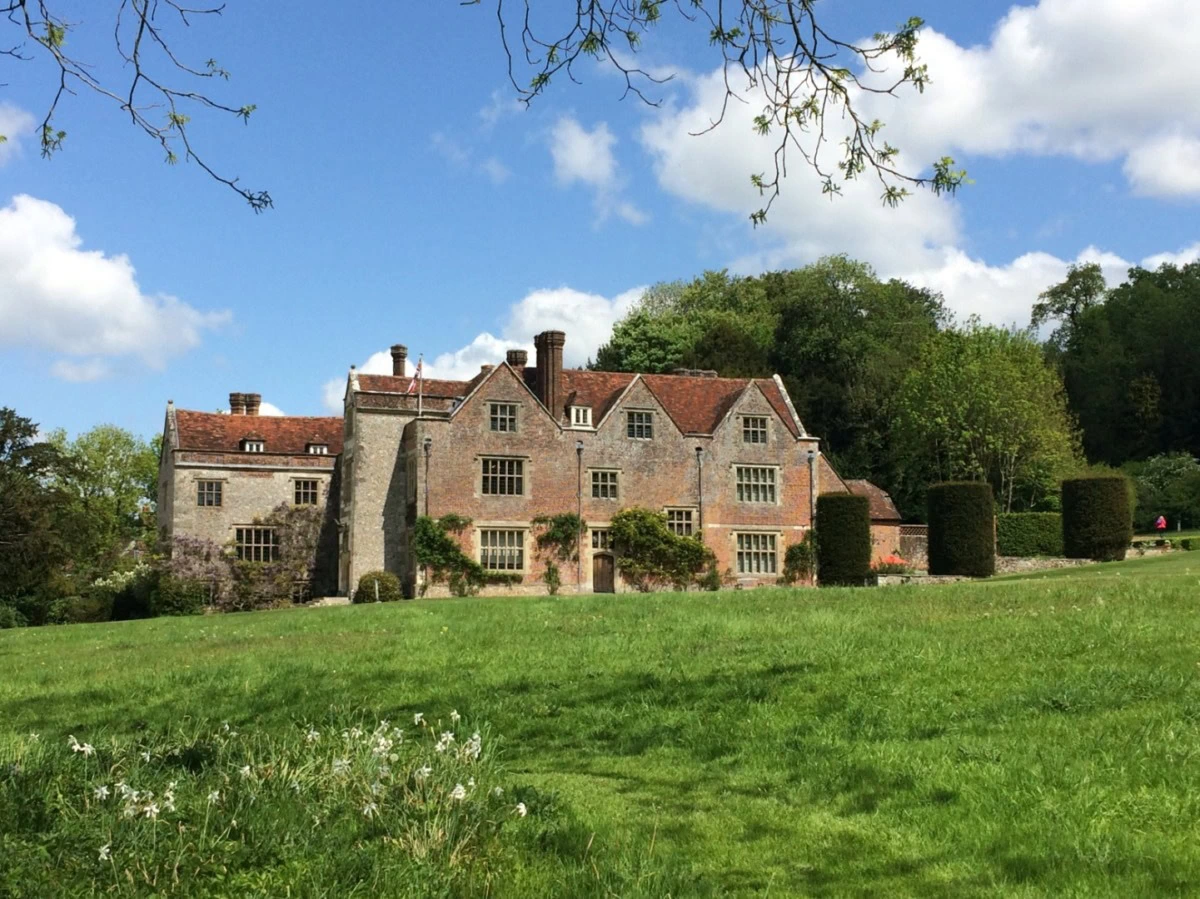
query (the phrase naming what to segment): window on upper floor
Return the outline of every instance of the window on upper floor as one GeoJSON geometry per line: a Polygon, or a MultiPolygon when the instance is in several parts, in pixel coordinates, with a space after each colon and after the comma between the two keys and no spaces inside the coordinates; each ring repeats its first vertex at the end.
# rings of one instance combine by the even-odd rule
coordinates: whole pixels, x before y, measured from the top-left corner
{"type": "Polygon", "coordinates": [[[491,403],[489,421],[491,431],[513,433],[517,428],[517,405],[509,403],[491,403]]]}
{"type": "Polygon", "coordinates": [[[777,574],[777,535],[766,533],[737,533],[736,538],[736,568],[738,574],[777,574]]]}
{"type": "Polygon", "coordinates": [[[591,529],[591,543],[593,550],[606,551],[611,549],[611,535],[609,529],[591,529]]]}
{"type": "Polygon", "coordinates": [[[776,469],[772,467],[761,467],[739,466],[736,469],[736,485],[737,501],[742,502],[772,504],[776,502],[776,469]]]}
{"type": "Polygon", "coordinates": [[[241,444],[243,452],[252,453],[262,453],[266,450],[264,441],[255,439],[244,439],[241,444]]]}
{"type": "Polygon", "coordinates": [[[628,411],[627,416],[627,437],[637,439],[653,439],[653,413],[649,411],[628,411]]]}
{"type": "Polygon", "coordinates": [[[570,406],[570,419],[572,427],[581,428],[590,428],[592,425],[592,410],[590,406],[570,406]]]}
{"type": "Polygon", "coordinates": [[[679,536],[692,536],[694,532],[694,510],[689,508],[666,509],[667,524],[668,529],[679,536]]]}
{"type": "Polygon", "coordinates": [[[294,505],[314,505],[318,503],[319,493],[319,484],[318,480],[301,479],[294,482],[294,505]]]}
{"type": "Polygon", "coordinates": [[[277,561],[279,557],[279,545],[278,536],[274,527],[245,526],[235,528],[235,548],[237,560],[257,562],[268,562],[277,561]]]}
{"type": "Polygon", "coordinates": [[[480,564],[486,571],[519,572],[524,571],[524,546],[525,530],[508,530],[486,529],[480,531],[480,564]]]}
{"type": "Polygon", "coordinates": [[[307,447],[307,453],[315,455],[328,455],[328,444],[320,444],[310,443],[307,447]]]}
{"type": "Polygon", "coordinates": [[[522,460],[499,458],[485,458],[481,460],[482,472],[481,493],[485,495],[510,495],[517,496],[524,495],[524,469],[522,460]]]}
{"type": "Polygon", "coordinates": [[[218,480],[202,480],[197,482],[197,505],[203,507],[222,507],[223,491],[223,483],[218,480]]]}
{"type": "Polygon", "coordinates": [[[618,500],[618,472],[611,470],[591,471],[591,482],[592,498],[618,500]]]}
{"type": "Polygon", "coordinates": [[[767,440],[767,418],[762,416],[744,416],[742,420],[743,442],[749,444],[765,444],[767,440]]]}

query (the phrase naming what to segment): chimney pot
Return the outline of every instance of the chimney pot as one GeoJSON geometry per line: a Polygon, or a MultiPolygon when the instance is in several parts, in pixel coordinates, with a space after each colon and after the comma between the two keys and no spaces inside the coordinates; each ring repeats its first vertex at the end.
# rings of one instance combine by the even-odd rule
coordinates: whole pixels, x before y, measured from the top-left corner
{"type": "Polygon", "coordinates": [[[404,376],[406,372],[407,348],[405,345],[398,344],[391,346],[390,351],[393,363],[393,376],[404,376]]]}
{"type": "Polygon", "coordinates": [[[239,392],[231,392],[229,395],[230,415],[244,415],[246,411],[245,406],[245,398],[243,394],[239,392]]]}
{"type": "Polygon", "coordinates": [[[527,351],[522,349],[509,349],[506,354],[506,360],[509,365],[518,369],[522,369],[527,365],[528,357],[527,351]]]}
{"type": "Polygon", "coordinates": [[[258,416],[261,404],[261,394],[255,393],[247,393],[243,395],[244,405],[244,414],[251,416],[258,416]]]}

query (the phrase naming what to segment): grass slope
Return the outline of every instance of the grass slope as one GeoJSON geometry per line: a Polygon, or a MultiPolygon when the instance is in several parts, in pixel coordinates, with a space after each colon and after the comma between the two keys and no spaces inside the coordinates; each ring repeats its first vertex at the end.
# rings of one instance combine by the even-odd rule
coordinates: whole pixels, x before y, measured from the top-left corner
{"type": "MultiPolygon", "coordinates": [[[[595,838],[582,850],[599,871],[629,865],[628,847],[637,847],[639,864],[671,873],[675,886],[639,887],[643,895],[900,896],[1084,896],[1193,895],[1200,889],[1200,558],[1183,554],[1012,582],[874,590],[760,590],[712,595],[452,600],[0,632],[0,722],[10,744],[35,730],[46,740],[121,738],[202,718],[261,733],[283,733],[338,709],[363,709],[400,722],[423,710],[455,708],[502,738],[502,764],[516,781],[556,794],[595,838]]],[[[563,893],[563,880],[527,882],[524,895],[563,893]]],[[[605,889],[615,895],[634,894],[628,879],[605,889]]]]}

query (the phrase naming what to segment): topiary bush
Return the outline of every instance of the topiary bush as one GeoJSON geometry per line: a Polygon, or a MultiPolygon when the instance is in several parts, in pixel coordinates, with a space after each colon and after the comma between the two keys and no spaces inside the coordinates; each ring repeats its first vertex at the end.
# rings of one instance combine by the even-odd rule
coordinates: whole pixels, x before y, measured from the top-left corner
{"type": "Polygon", "coordinates": [[[390,572],[382,570],[366,572],[360,579],[352,599],[354,604],[400,601],[403,597],[400,581],[397,576],[390,572]]]}
{"type": "Polygon", "coordinates": [[[991,486],[985,482],[968,481],[964,482],[946,482],[930,486],[927,492],[928,534],[928,570],[930,575],[951,575],[977,577],[988,577],[995,573],[995,545],[994,500],[991,486]]]}
{"type": "Polygon", "coordinates": [[[1031,512],[1027,513],[1003,513],[997,516],[996,538],[998,555],[1019,557],[1038,556],[1063,556],[1062,514],[1051,512],[1031,512]]]}
{"type": "Polygon", "coordinates": [[[820,586],[863,586],[871,576],[870,562],[872,549],[870,528],[869,503],[866,497],[850,494],[826,494],[818,496],[816,528],[817,534],[817,575],[820,586]]]}
{"type": "Polygon", "coordinates": [[[1062,488],[1063,539],[1065,555],[1070,558],[1085,558],[1101,561],[1116,561],[1124,558],[1132,537],[1132,516],[1127,479],[1122,476],[1101,476],[1064,480],[1062,488]]]}

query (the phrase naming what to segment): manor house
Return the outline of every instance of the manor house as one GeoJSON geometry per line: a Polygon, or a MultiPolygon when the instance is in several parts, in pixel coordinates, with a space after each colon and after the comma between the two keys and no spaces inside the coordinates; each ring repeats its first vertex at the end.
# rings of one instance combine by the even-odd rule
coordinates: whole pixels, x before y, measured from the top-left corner
{"type": "Polygon", "coordinates": [[[520,593],[545,589],[532,524],[536,517],[578,512],[588,527],[578,562],[560,564],[563,592],[611,592],[623,590],[607,529],[614,512],[633,505],[662,510],[675,533],[702,536],[720,566],[745,587],[777,581],[788,545],[801,540],[813,521],[815,498],[820,492],[853,490],[871,496],[876,555],[896,551],[900,520],[885,493],[865,482],[844,482],[822,456],[818,439],[806,432],[780,379],[734,379],[695,369],[666,375],[563,369],[564,333],[550,330],[536,336],[534,366],[521,349],[465,380],[414,379],[406,374],[407,349],[392,346],[393,374],[348,373],[342,418],[258,417],[256,394],[231,394],[231,414],[188,412],[168,404],[160,478],[160,516],[166,536],[186,533],[233,545],[241,558],[269,558],[272,536],[253,523],[281,501],[322,504],[336,532],[336,553],[322,560],[318,577],[325,576],[346,596],[365,572],[382,567],[398,574],[409,596],[420,591],[423,574],[409,549],[417,516],[462,515],[472,523],[459,537],[465,551],[489,570],[521,577],[520,593]]]}

